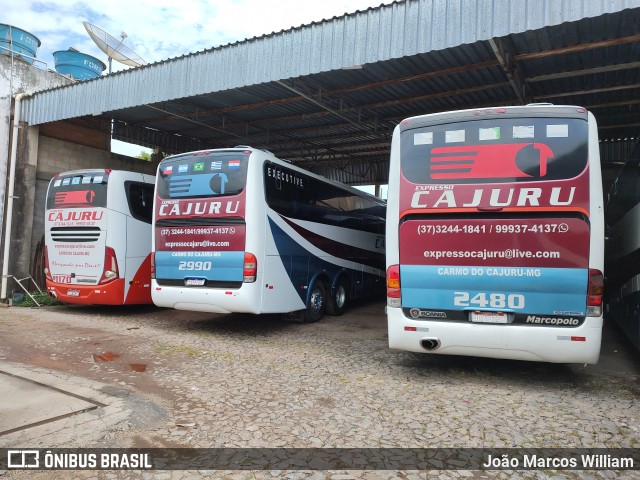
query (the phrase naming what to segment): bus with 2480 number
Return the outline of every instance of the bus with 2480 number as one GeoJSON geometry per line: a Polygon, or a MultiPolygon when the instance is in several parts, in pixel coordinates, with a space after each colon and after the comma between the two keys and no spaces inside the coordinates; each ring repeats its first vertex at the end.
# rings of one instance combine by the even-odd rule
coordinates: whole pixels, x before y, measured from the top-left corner
{"type": "Polygon", "coordinates": [[[599,358],[603,320],[604,220],[602,186],[596,121],[591,113],[578,106],[533,105],[456,111],[407,118],[398,125],[393,134],[391,150],[386,237],[387,241],[387,313],[390,348],[416,352],[564,363],[595,364],[599,358]]]}

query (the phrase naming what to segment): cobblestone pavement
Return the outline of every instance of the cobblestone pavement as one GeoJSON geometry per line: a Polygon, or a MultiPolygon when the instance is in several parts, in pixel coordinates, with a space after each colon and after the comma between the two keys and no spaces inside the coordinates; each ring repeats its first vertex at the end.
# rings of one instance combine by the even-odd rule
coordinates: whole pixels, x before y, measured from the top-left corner
{"type": "MultiPolygon", "coordinates": [[[[0,365],[26,365],[36,373],[54,370],[74,381],[82,378],[106,395],[111,395],[120,411],[111,414],[110,422],[74,424],[63,432],[55,429],[17,432],[0,437],[0,447],[220,447],[469,448],[640,447],[640,357],[613,327],[606,329],[601,362],[595,366],[562,365],[418,354],[388,350],[383,302],[356,305],[342,317],[326,317],[316,324],[299,324],[268,316],[226,315],[176,311],[149,306],[121,308],[64,306],[35,309],[15,307],[0,309],[0,365]]],[[[290,471],[34,472],[16,471],[0,472],[0,478],[221,478],[230,479],[259,478],[322,479],[525,478],[565,479],[640,478],[639,471],[473,471],[455,470],[423,471],[290,471]]]]}

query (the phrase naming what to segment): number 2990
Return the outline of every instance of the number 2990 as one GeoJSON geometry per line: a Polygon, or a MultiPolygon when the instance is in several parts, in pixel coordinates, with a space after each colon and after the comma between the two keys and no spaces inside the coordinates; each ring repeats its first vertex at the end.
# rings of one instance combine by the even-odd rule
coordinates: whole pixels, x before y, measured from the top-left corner
{"type": "Polygon", "coordinates": [[[207,271],[212,269],[212,263],[208,261],[180,261],[178,268],[180,270],[186,270],[207,271]]]}
{"type": "Polygon", "coordinates": [[[525,305],[525,297],[521,294],[514,294],[492,293],[480,292],[473,296],[468,292],[454,292],[454,305],[460,307],[495,308],[524,309],[525,305]]]}

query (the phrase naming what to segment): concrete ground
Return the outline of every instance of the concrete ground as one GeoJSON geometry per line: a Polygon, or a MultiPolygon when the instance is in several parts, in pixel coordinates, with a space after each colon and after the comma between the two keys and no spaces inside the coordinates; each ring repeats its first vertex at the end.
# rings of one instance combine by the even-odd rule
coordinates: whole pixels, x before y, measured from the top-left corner
{"type": "MultiPolygon", "coordinates": [[[[326,317],[316,324],[297,324],[269,316],[225,315],[177,311],[152,307],[75,307],[0,308],[0,448],[110,447],[373,448],[384,447],[445,448],[640,448],[640,355],[610,321],[606,325],[600,363],[594,366],[562,365],[415,354],[389,350],[386,344],[386,321],[383,302],[358,304],[341,317],[326,317]]],[[[639,471],[549,471],[487,472],[460,470],[422,471],[319,471],[270,471],[206,472],[209,478],[304,478],[345,480],[351,478],[598,478],[640,478],[639,471]]],[[[0,473],[3,478],[188,478],[200,476],[194,471],[121,472],[110,471],[38,472],[13,470],[0,473]]]]}

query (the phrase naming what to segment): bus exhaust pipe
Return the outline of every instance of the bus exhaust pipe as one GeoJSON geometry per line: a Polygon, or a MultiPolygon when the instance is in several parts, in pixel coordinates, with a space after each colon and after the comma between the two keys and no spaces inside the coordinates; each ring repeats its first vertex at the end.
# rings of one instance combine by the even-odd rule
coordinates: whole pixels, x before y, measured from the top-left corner
{"type": "Polygon", "coordinates": [[[439,339],[431,338],[427,339],[422,339],[420,342],[421,347],[425,350],[428,351],[433,351],[439,348],[440,347],[440,343],[439,339]]]}

